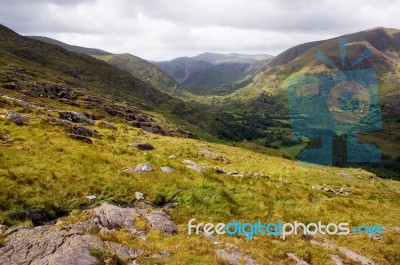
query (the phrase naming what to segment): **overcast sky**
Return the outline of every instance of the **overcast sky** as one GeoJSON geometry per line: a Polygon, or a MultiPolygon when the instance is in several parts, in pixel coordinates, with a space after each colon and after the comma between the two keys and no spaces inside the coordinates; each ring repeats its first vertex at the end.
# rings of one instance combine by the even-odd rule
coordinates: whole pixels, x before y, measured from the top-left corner
{"type": "Polygon", "coordinates": [[[275,55],[299,43],[328,38],[380,26],[395,28],[400,28],[399,12],[400,8],[400,1],[394,0],[349,0],[345,1],[311,0],[235,0],[80,0],[0,0],[0,23],[24,35],[39,35],[54,38],[69,44],[99,48],[115,53],[129,53],[151,60],[166,60],[181,56],[192,56],[204,52],[229,53],[233,52],[254,54],[263,53],[275,55]]]}

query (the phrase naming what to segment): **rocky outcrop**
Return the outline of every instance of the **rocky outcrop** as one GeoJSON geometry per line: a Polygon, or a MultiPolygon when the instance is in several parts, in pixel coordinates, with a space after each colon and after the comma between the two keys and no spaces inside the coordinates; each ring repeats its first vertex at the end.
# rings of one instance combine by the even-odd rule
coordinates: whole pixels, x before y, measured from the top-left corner
{"type": "Polygon", "coordinates": [[[86,123],[90,125],[95,125],[95,121],[94,120],[89,118],[83,114],[78,112],[72,111],[68,111],[60,110],[56,112],[58,112],[60,116],[60,118],[68,120],[72,122],[86,123]]]}
{"type": "MultiPolygon", "coordinates": [[[[0,247],[0,264],[12,264],[53,265],[89,265],[112,264],[96,258],[97,256],[94,252],[102,252],[114,254],[120,259],[128,264],[135,264],[135,260],[139,257],[145,255],[144,250],[136,249],[115,242],[105,241],[93,233],[93,231],[101,231],[98,233],[110,233],[123,229],[132,233],[131,235],[146,239],[146,232],[138,229],[135,226],[136,221],[141,218],[147,222],[150,230],[158,230],[167,234],[173,234],[177,233],[177,227],[165,213],[150,206],[145,209],[137,208],[125,208],[109,203],[103,203],[99,207],[85,211],[86,214],[90,216],[90,219],[79,223],[68,225],[63,227],[61,221],[56,225],[50,225],[34,227],[12,227],[0,226],[0,236],[6,238],[4,242],[0,247]],[[92,233],[87,232],[89,229],[92,233]]],[[[167,251],[162,251],[151,256],[160,259],[170,256],[167,251]]]]}
{"type": "Polygon", "coordinates": [[[6,118],[8,119],[17,125],[21,126],[26,124],[29,123],[29,117],[24,116],[18,113],[11,111],[7,111],[7,112],[6,118]]]}
{"type": "Polygon", "coordinates": [[[153,171],[153,170],[152,166],[148,163],[143,163],[145,164],[139,164],[131,168],[123,170],[125,171],[123,172],[130,173],[134,173],[149,172],[153,171]]]}
{"type": "Polygon", "coordinates": [[[242,264],[247,265],[256,265],[257,263],[255,260],[248,255],[244,255],[240,250],[239,248],[235,246],[230,244],[226,244],[224,249],[220,249],[216,250],[216,254],[218,258],[225,262],[224,264],[234,265],[238,265],[242,264]]]}
{"type": "Polygon", "coordinates": [[[133,144],[129,144],[129,146],[133,147],[139,150],[153,150],[155,149],[154,146],[149,143],[131,143],[133,144]]]}
{"type": "Polygon", "coordinates": [[[227,158],[220,155],[219,155],[207,150],[203,150],[199,152],[202,156],[210,158],[214,160],[220,161],[226,164],[228,164],[232,162],[227,158]]]}
{"type": "Polygon", "coordinates": [[[73,134],[68,134],[68,136],[72,139],[78,140],[89,144],[91,144],[94,142],[91,139],[81,135],[73,134]]]}
{"type": "Polygon", "coordinates": [[[8,101],[23,107],[30,110],[36,110],[37,108],[38,107],[33,104],[23,100],[7,96],[2,96],[2,98],[8,101]]]}
{"type": "Polygon", "coordinates": [[[186,167],[193,170],[200,172],[204,172],[205,170],[205,168],[197,163],[191,160],[183,160],[183,163],[187,164],[186,167]]]}
{"type": "Polygon", "coordinates": [[[93,228],[98,228],[103,233],[108,233],[122,229],[129,231],[134,236],[142,238],[146,238],[145,232],[140,230],[135,227],[135,222],[140,216],[146,219],[151,230],[157,230],[169,234],[173,234],[177,233],[177,227],[165,213],[161,211],[151,207],[149,209],[129,208],[123,208],[113,204],[107,203],[103,203],[101,206],[91,210],[86,211],[87,214],[91,214],[93,216],[90,220],[70,226],[72,228],[78,228],[82,229],[93,228]]]}
{"type": "MultiPolygon", "coordinates": [[[[68,120],[64,120],[52,117],[47,117],[45,122],[52,124],[56,124],[65,128],[70,132],[76,135],[96,138],[100,138],[101,136],[98,132],[82,125],[78,125],[68,120]]],[[[87,141],[82,138],[77,140],[82,140],[87,141]]],[[[69,136],[72,138],[76,139],[78,139],[73,137],[69,136]]]]}

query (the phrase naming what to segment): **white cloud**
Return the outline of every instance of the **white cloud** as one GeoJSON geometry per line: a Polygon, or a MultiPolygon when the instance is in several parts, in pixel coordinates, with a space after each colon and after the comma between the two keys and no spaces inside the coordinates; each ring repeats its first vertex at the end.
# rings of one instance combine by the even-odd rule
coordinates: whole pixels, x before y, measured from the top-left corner
{"type": "Polygon", "coordinates": [[[397,13],[400,8],[400,1],[393,0],[375,1],[292,0],[280,1],[250,0],[150,0],[146,1],[136,0],[92,0],[54,1],[46,0],[30,1],[26,0],[18,1],[4,0],[0,12],[0,23],[10,27],[19,33],[27,35],[42,35],[55,38],[70,44],[101,48],[116,53],[128,52],[147,59],[158,60],[170,59],[178,56],[193,55],[203,52],[236,52],[276,54],[294,45],[305,42],[333,37],[378,26],[400,28],[400,22],[397,18],[397,13]]]}

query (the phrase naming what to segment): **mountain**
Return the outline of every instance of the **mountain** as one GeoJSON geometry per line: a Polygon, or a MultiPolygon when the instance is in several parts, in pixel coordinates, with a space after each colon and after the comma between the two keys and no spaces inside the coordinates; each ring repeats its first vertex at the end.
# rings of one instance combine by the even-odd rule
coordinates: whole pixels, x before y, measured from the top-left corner
{"type": "Polygon", "coordinates": [[[87,48],[79,46],[70,45],[60,41],[51,38],[40,36],[28,36],[26,37],[44,42],[55,45],[59,46],[67,50],[79,53],[83,53],[84,54],[101,56],[102,55],[110,55],[112,54],[108,52],[100,49],[92,48],[87,48]]]}
{"type": "Polygon", "coordinates": [[[156,66],[151,63],[136,56],[129,54],[111,54],[109,55],[95,55],[94,57],[105,61],[111,65],[123,70],[127,71],[135,77],[149,84],[163,92],[175,97],[177,97],[186,100],[193,99],[197,97],[181,87],[181,85],[165,72],[156,66]]]}
{"type": "Polygon", "coordinates": [[[237,54],[239,53],[223,54],[214,53],[206,52],[208,53],[203,53],[193,57],[190,57],[191,59],[201,61],[205,61],[213,64],[228,63],[247,63],[252,64],[262,60],[266,60],[274,57],[271,55],[263,54],[255,55],[237,54]]]}
{"type": "Polygon", "coordinates": [[[155,62],[154,64],[169,74],[184,88],[193,93],[200,95],[217,95],[228,94],[248,84],[253,75],[261,66],[263,61],[269,60],[272,57],[268,55],[252,55],[230,54],[226,55],[213,53],[206,53],[193,57],[183,57],[164,62],[155,62]]]}

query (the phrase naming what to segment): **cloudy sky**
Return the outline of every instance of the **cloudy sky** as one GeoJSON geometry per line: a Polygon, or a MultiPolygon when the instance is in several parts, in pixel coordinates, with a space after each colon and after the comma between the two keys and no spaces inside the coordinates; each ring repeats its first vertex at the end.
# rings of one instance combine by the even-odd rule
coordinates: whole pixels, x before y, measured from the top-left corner
{"type": "Polygon", "coordinates": [[[70,44],[99,48],[115,53],[129,53],[151,60],[166,60],[181,56],[190,56],[205,52],[229,53],[233,52],[254,54],[263,53],[275,55],[292,46],[304,42],[323,39],[380,26],[395,28],[400,28],[400,21],[398,13],[400,9],[400,1],[394,0],[373,1],[367,0],[337,1],[325,0],[201,0],[70,0],[0,0],[0,23],[24,35],[39,35],[54,38],[70,44]]]}

